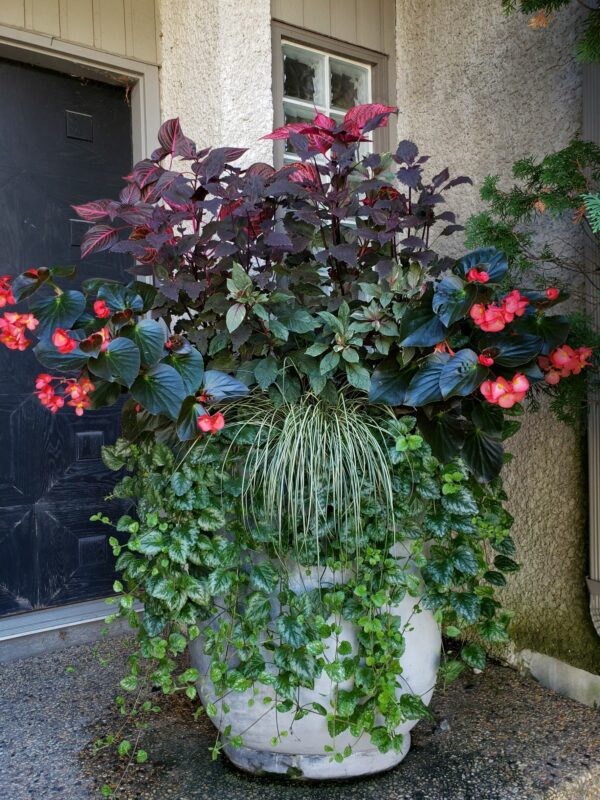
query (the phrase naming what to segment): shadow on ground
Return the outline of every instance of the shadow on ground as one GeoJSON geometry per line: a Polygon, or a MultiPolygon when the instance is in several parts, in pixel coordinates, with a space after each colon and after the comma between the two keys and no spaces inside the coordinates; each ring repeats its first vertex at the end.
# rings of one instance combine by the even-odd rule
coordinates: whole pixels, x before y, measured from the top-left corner
{"type": "MultiPolygon", "coordinates": [[[[192,704],[184,698],[156,698],[163,709],[141,735],[140,744],[150,754],[147,764],[130,766],[119,791],[118,800],[297,800],[533,800],[597,800],[600,796],[600,713],[562,697],[495,663],[482,675],[463,676],[444,693],[436,693],[432,706],[436,723],[422,722],[414,730],[413,747],[402,765],[388,773],[361,781],[306,784],[251,778],[231,768],[223,758],[213,762],[208,751],[214,740],[214,730],[205,717],[194,722],[192,704]]],[[[110,640],[96,647],[79,646],[45,657],[34,658],[0,667],[0,785],[10,800],[91,800],[100,796],[99,789],[105,783],[114,785],[122,778],[123,766],[111,749],[93,755],[91,742],[115,730],[123,723],[112,702],[124,668],[126,641],[110,640]]]]}

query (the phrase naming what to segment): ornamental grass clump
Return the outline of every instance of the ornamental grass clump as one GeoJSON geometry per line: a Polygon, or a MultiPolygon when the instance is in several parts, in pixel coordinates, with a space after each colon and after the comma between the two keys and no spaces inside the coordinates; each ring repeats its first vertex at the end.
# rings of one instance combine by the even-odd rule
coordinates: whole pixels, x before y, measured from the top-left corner
{"type": "MultiPolygon", "coordinates": [[[[453,260],[436,254],[432,241],[462,229],[445,203],[455,186],[471,182],[443,171],[427,177],[427,160],[414,143],[403,140],[392,154],[362,153],[358,148],[396,110],[379,104],[352,108],[341,123],[317,113],[313,122],[288,124],[268,136],[288,140],[298,159],[278,169],[263,163],[239,166],[243,148],[199,149],[171,119],[159,131],[160,148],[130,171],[118,199],[101,199],[74,208],[91,226],[83,239],[82,256],[106,250],[132,256],[131,279],[120,283],[88,277],[72,286],[73,269],[43,266],[0,281],[0,305],[13,308],[0,318],[0,342],[15,350],[27,349],[36,337],[35,353],[45,370],[35,383],[38,399],[53,413],[83,413],[124,400],[122,439],[103,450],[108,467],[127,470],[112,494],[133,501],[135,512],[118,519],[111,542],[122,577],[115,585],[118,608],[138,632],[138,645],[122,687],[138,694],[143,684],[196,697],[198,681],[208,715],[219,721],[220,735],[213,751],[244,747],[245,734],[229,716],[234,695],[252,707],[257,687],[272,688],[265,714],[291,715],[292,725],[311,715],[324,716],[330,738],[323,753],[341,764],[365,736],[381,753],[404,752],[402,727],[425,715],[432,685],[415,694],[403,681],[402,655],[418,617],[429,615],[458,646],[441,671],[447,681],[465,666],[483,668],[486,652],[468,637],[474,630],[483,641],[506,641],[510,614],[502,610],[494,592],[517,567],[499,474],[506,457],[503,442],[518,429],[523,400],[534,385],[552,393],[554,380],[576,374],[589,363],[590,350],[569,344],[569,321],[553,309],[566,295],[553,287],[543,291],[513,286],[504,253],[487,247],[453,260]],[[207,670],[179,667],[176,657],[195,640],[201,641],[207,670]],[[297,575],[313,565],[321,576],[312,590],[297,591],[297,575]],[[326,676],[329,682],[324,702],[301,701],[326,676]],[[343,637],[344,625],[352,625],[353,641],[343,637]],[[143,618],[133,610],[136,599],[144,604],[143,618]],[[411,597],[409,615],[397,611],[411,597]]],[[[282,747],[287,728],[273,737],[272,748],[282,747]]],[[[137,714],[139,704],[120,703],[137,714]]]]}

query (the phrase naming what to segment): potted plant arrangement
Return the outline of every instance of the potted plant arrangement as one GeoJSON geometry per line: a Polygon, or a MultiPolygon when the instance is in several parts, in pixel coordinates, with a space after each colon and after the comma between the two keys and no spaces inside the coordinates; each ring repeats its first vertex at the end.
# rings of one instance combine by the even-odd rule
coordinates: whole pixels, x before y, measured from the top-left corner
{"type": "Polygon", "coordinates": [[[77,414],[124,400],[122,439],[103,450],[107,466],[125,472],[113,495],[133,500],[134,510],[117,521],[111,542],[122,577],[115,585],[118,607],[139,634],[122,687],[135,693],[144,683],[200,699],[219,732],[213,754],[223,750],[235,764],[252,772],[321,779],[362,775],[390,768],[402,760],[410,745],[410,730],[427,712],[440,662],[441,632],[459,643],[440,670],[447,681],[466,666],[483,669],[486,652],[476,640],[505,641],[510,617],[494,595],[517,565],[499,472],[506,459],[502,442],[518,429],[522,402],[530,390],[548,390],[589,363],[590,349],[570,347],[567,318],[547,312],[565,298],[554,287],[533,291],[512,287],[504,254],[485,248],[453,261],[436,255],[432,239],[461,229],[443,203],[447,192],[468,178],[450,178],[447,169],[426,180],[426,158],[407,140],[392,154],[362,153],[361,145],[396,109],[371,104],[352,108],[340,124],[319,113],[311,124],[295,123],[276,130],[269,138],[286,139],[298,159],[278,170],[264,163],[238,168],[241,148],[198,149],[173,118],[160,127],[158,150],[133,168],[118,199],[101,199],[75,208],[92,225],[83,240],[83,256],[106,248],[135,258],[129,283],[86,278],[76,289],[58,283],[74,276],[63,268],[32,269],[0,285],[0,302],[7,306],[31,298],[28,312],[7,311],[0,320],[0,341],[12,349],[25,350],[37,335],[36,356],[47,371],[37,378],[36,395],[52,413],[70,405],[77,414]],[[182,666],[177,656],[188,648],[193,666],[182,666]]]}

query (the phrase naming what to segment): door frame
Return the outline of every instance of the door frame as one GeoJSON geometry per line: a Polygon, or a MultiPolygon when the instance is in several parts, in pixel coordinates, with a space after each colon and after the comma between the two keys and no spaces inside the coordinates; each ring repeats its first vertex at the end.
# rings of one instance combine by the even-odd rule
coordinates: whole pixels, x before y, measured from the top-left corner
{"type": "Polygon", "coordinates": [[[128,87],[132,114],[132,147],[134,161],[138,161],[148,156],[157,145],[156,133],[160,124],[159,70],[158,66],[74,44],[46,35],[0,25],[0,57],[22,62],[79,77],[85,77],[115,85],[128,87]]]}
{"type": "MultiPolygon", "coordinates": [[[[73,44],[47,35],[0,25],[0,57],[41,67],[73,76],[92,79],[129,88],[132,126],[132,150],[134,162],[149,156],[158,144],[156,136],[160,123],[159,67],[155,65],[73,44]]],[[[41,647],[45,651],[59,649],[76,640],[68,633],[77,630],[77,642],[98,640],[105,626],[102,622],[107,612],[105,601],[101,599],[60,606],[42,611],[25,612],[0,619],[0,662],[36,653],[36,647],[41,647]],[[17,652],[14,645],[17,638],[25,643],[17,652]],[[17,633],[11,629],[17,616],[20,627],[17,633]],[[65,608],[70,609],[69,614],[65,616],[65,608]]]]}

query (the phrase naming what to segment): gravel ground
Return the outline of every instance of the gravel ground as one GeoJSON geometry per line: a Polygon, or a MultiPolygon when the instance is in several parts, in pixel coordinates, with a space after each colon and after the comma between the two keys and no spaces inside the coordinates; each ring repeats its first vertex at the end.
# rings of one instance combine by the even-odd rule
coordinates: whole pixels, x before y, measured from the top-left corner
{"type": "MultiPolygon", "coordinates": [[[[507,668],[493,664],[480,676],[463,676],[444,693],[438,691],[432,704],[436,723],[420,723],[414,731],[413,747],[402,765],[387,774],[351,783],[303,784],[250,778],[232,769],[223,758],[212,763],[208,749],[215,737],[207,719],[193,720],[191,704],[183,698],[157,698],[163,709],[142,734],[140,745],[150,753],[148,763],[130,767],[119,791],[118,800],[377,800],[600,800],[600,713],[544,689],[507,668]]],[[[82,646],[0,667],[0,797],[7,800],[94,800],[102,783],[117,784],[124,767],[110,750],[93,755],[92,741],[114,730],[122,723],[112,704],[125,659],[127,640],[113,639],[94,647],[82,646]]]]}

